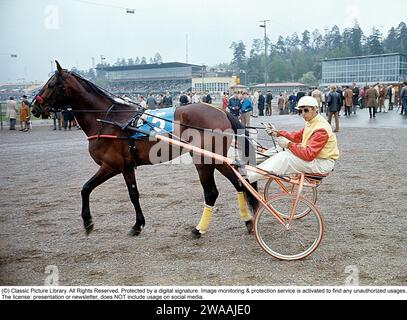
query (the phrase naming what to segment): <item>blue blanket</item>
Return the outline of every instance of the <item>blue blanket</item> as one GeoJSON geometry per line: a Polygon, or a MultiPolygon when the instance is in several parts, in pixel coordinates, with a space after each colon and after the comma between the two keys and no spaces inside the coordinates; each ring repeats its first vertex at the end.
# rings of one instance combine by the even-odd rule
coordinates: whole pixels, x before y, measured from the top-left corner
{"type": "MultiPolygon", "coordinates": [[[[147,115],[147,123],[141,120],[137,126],[137,128],[144,131],[149,132],[153,131],[153,128],[156,127],[160,129],[164,133],[172,133],[174,130],[174,120],[175,108],[168,108],[164,109],[146,110],[144,115],[147,115]],[[164,119],[169,121],[165,121],[161,119],[155,118],[155,116],[164,119]]],[[[131,138],[136,139],[142,138],[147,136],[140,133],[135,133],[131,138]]]]}

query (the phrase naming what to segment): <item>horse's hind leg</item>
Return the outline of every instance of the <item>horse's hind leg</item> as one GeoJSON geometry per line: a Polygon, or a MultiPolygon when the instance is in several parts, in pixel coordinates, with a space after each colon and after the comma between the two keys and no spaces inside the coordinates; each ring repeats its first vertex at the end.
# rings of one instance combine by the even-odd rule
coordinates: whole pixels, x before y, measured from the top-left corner
{"type": "Polygon", "coordinates": [[[136,182],[135,175],[134,166],[133,165],[126,167],[123,173],[124,178],[127,186],[130,198],[134,206],[136,213],[136,223],[130,231],[129,234],[131,236],[138,236],[141,232],[145,225],[145,221],[140,204],[139,199],[139,193],[136,182]]]}
{"type": "MultiPolygon", "coordinates": [[[[251,194],[245,189],[240,181],[236,175],[230,167],[226,165],[219,165],[215,168],[226,177],[233,185],[238,193],[238,201],[240,212],[240,219],[244,222],[249,233],[252,233],[253,229],[253,218],[249,210],[249,205],[254,212],[257,208],[257,202],[251,194]],[[246,201],[249,200],[249,203],[246,201]]],[[[253,186],[256,188],[257,190],[257,186],[253,186]]]]}
{"type": "Polygon", "coordinates": [[[94,225],[90,212],[89,199],[91,192],[98,186],[102,184],[119,173],[111,171],[103,167],[101,167],[98,171],[90,180],[86,182],[82,189],[81,193],[82,199],[82,217],[84,224],[85,230],[88,235],[93,231],[94,225]]]}
{"type": "Polygon", "coordinates": [[[205,202],[205,206],[200,222],[198,226],[192,230],[192,234],[193,234],[195,238],[199,238],[208,231],[212,216],[214,206],[218,197],[219,193],[216,187],[214,176],[215,167],[210,165],[195,165],[198,172],[201,184],[204,190],[205,202]]]}

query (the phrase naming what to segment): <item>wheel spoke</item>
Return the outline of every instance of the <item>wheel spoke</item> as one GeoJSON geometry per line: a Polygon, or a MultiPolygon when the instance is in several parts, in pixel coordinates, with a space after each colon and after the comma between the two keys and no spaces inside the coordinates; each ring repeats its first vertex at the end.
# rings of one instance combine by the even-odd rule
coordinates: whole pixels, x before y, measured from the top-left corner
{"type": "MultiPolygon", "coordinates": [[[[290,228],[286,229],[281,224],[273,215],[269,213],[266,207],[262,206],[258,210],[255,221],[255,231],[256,239],[262,248],[269,254],[281,260],[296,260],[304,258],[313,252],[318,246],[322,239],[323,231],[323,221],[318,209],[308,200],[301,197],[298,203],[300,208],[296,211],[301,211],[305,209],[310,212],[306,216],[292,221],[290,228]]],[[[284,221],[289,215],[289,211],[296,199],[295,195],[281,194],[269,199],[268,205],[276,210],[284,221]]]]}

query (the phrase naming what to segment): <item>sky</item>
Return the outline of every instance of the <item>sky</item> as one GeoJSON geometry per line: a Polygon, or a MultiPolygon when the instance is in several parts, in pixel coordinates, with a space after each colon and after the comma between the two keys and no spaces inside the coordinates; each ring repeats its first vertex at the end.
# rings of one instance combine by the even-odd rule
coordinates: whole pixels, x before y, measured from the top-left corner
{"type": "Polygon", "coordinates": [[[105,57],[107,62],[114,63],[117,58],[153,57],[158,51],[165,62],[186,62],[188,57],[188,63],[211,65],[231,61],[233,52],[230,48],[231,43],[242,40],[246,45],[249,53],[253,38],[264,38],[264,29],[259,27],[261,20],[271,20],[267,24],[267,34],[275,44],[279,35],[288,36],[296,32],[300,35],[306,29],[311,32],[317,28],[322,34],[325,29],[337,25],[341,30],[352,25],[356,18],[365,34],[369,35],[374,25],[386,35],[388,30],[403,21],[407,23],[407,2],[403,0],[390,0],[391,8],[387,10],[388,4],[374,0],[343,0],[339,1],[323,0],[304,1],[292,0],[277,1],[271,0],[138,0],[0,0],[0,83],[9,83],[47,80],[51,71],[56,66],[50,62],[57,59],[64,68],[88,69],[92,67],[92,57],[97,64],[101,61],[101,56],[105,57]],[[134,14],[125,12],[127,8],[134,9],[134,14]]]}

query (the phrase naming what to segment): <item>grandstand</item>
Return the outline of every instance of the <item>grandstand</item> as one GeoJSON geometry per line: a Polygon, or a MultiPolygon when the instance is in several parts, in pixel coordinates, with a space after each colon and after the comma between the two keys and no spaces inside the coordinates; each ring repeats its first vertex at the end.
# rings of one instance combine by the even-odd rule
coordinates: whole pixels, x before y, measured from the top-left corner
{"type": "Polygon", "coordinates": [[[170,63],[150,64],[126,66],[108,67],[98,68],[98,71],[106,72],[106,75],[109,82],[109,90],[116,94],[129,96],[142,94],[170,92],[175,94],[193,89],[192,88],[192,77],[202,74],[202,66],[188,64],[176,62],[170,63]]]}
{"type": "Polygon", "coordinates": [[[4,101],[9,99],[9,97],[12,97],[19,98],[23,95],[28,95],[26,96],[31,97],[35,95],[35,92],[39,90],[43,85],[43,83],[19,83],[15,84],[4,84],[0,85],[0,101],[4,101]]]}

